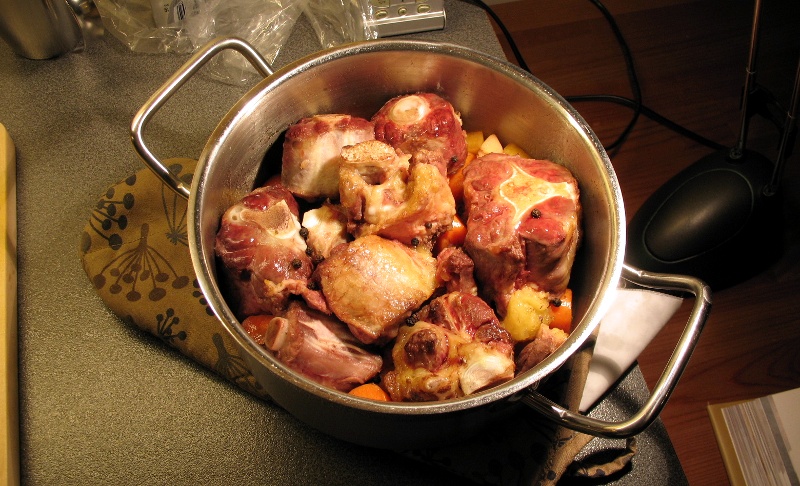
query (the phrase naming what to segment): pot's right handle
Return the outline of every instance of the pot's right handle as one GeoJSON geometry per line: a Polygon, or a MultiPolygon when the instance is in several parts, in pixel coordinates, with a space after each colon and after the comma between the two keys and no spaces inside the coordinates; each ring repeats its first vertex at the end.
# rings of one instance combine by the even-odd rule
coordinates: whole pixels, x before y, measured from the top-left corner
{"type": "Polygon", "coordinates": [[[611,438],[627,438],[638,434],[644,430],[658,417],[682,374],[695,347],[711,307],[711,290],[703,281],[690,276],[649,273],[624,264],[622,278],[638,285],[656,289],[685,291],[694,295],[695,301],[688,321],[672,355],[666,365],[648,400],[638,412],[628,419],[620,422],[610,422],[596,419],[572,412],[553,402],[534,390],[522,397],[522,402],[539,412],[547,418],[568,428],[592,435],[611,438]]]}
{"type": "Polygon", "coordinates": [[[131,126],[131,136],[135,148],[144,161],[164,183],[174,190],[180,195],[188,199],[190,192],[190,187],[170,172],[166,165],[152,153],[143,140],[142,132],[151,118],[182,85],[213,57],[224,50],[231,49],[239,51],[265,78],[273,74],[273,69],[257,50],[245,41],[235,37],[213,39],[188,59],[181,68],[166,81],[146,102],[134,117],[131,126]]]}

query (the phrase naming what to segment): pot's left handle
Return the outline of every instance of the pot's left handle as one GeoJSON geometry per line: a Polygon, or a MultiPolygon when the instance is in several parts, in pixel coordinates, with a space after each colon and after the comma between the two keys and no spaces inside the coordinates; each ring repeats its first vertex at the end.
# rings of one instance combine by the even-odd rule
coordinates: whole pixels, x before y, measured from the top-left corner
{"type": "Polygon", "coordinates": [[[213,57],[224,50],[232,49],[240,53],[265,77],[272,75],[274,70],[258,51],[245,41],[235,38],[220,38],[212,40],[188,59],[181,68],[166,81],[146,102],[133,118],[131,126],[131,135],[134,146],[140,156],[162,181],[182,196],[189,199],[190,187],[170,172],[166,165],[153,154],[144,142],[142,132],[151,118],[182,85],[213,57]]]}
{"type": "Polygon", "coordinates": [[[686,325],[675,348],[649,398],[639,411],[626,420],[618,422],[612,422],[596,419],[570,411],[553,402],[537,392],[532,391],[521,398],[523,402],[549,419],[571,429],[592,435],[610,438],[624,438],[631,437],[645,430],[658,416],[668,400],[686,366],[698,340],[711,308],[711,290],[702,280],[689,276],[652,273],[643,271],[624,264],[622,278],[642,286],[656,289],[684,291],[694,295],[694,305],[686,325]]]}

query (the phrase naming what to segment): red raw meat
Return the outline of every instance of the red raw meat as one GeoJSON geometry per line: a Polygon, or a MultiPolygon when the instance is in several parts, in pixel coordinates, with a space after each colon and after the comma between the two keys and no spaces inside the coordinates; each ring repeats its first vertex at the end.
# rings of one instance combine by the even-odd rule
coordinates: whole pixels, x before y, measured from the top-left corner
{"type": "Polygon", "coordinates": [[[338,176],[341,159],[340,153],[343,147],[374,139],[373,123],[365,119],[342,114],[326,114],[305,118],[294,124],[287,130],[283,146],[281,180],[285,187],[299,197],[311,200],[330,198],[336,200],[339,196],[338,176]]]}
{"type": "Polygon", "coordinates": [[[464,163],[467,154],[466,135],[462,128],[461,118],[449,102],[434,93],[419,93],[395,97],[388,101],[372,118],[375,126],[375,138],[388,144],[412,156],[412,162],[435,165],[444,175],[454,172],[464,163]]]}
{"type": "Polygon", "coordinates": [[[473,161],[465,170],[464,193],[467,216],[467,231],[464,248],[475,262],[476,276],[484,296],[495,305],[499,314],[504,316],[511,293],[525,285],[532,285],[539,290],[558,296],[567,288],[578,243],[581,211],[577,181],[565,167],[546,160],[527,159],[503,154],[489,154],[473,161]]]}
{"type": "Polygon", "coordinates": [[[335,318],[309,309],[299,301],[294,301],[290,305],[285,317],[275,317],[268,323],[265,335],[265,346],[272,351],[279,360],[294,370],[319,383],[346,392],[374,377],[382,368],[382,358],[364,349],[348,330],[347,326],[335,318]]]}
{"type": "Polygon", "coordinates": [[[492,309],[480,298],[464,292],[451,292],[435,299],[413,317],[419,320],[412,325],[401,328],[392,351],[394,369],[384,374],[383,383],[394,401],[419,401],[442,400],[467,395],[509,380],[514,376],[513,340],[500,324],[492,309]]]}
{"type": "Polygon", "coordinates": [[[324,310],[326,305],[320,295],[308,289],[308,281],[313,271],[311,258],[306,254],[306,243],[299,234],[298,207],[293,195],[280,184],[271,184],[256,189],[228,209],[221,218],[221,225],[216,237],[215,250],[222,263],[227,282],[236,290],[229,294],[238,298],[238,312],[240,317],[258,314],[278,314],[285,310],[291,295],[303,295],[312,306],[324,310]]]}

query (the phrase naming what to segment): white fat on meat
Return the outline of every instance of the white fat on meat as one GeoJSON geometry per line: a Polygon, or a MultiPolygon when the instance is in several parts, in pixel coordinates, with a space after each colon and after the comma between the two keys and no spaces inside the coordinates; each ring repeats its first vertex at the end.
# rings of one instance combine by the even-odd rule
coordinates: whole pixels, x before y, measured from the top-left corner
{"type": "Polygon", "coordinates": [[[529,218],[532,210],[548,198],[561,197],[571,200],[577,200],[577,186],[571,182],[551,182],[529,174],[516,165],[512,165],[512,175],[502,182],[499,187],[499,195],[515,208],[515,214],[513,218],[517,225],[525,219],[529,218]]]}
{"type": "Polygon", "coordinates": [[[365,119],[341,114],[325,114],[302,119],[287,130],[283,146],[281,178],[282,184],[298,197],[310,200],[329,198],[338,199],[338,183],[339,167],[341,159],[340,154],[343,147],[374,139],[373,123],[365,119]]]}
{"type": "Polygon", "coordinates": [[[341,208],[326,201],[322,206],[306,211],[303,216],[302,226],[308,230],[306,239],[306,243],[312,250],[314,255],[318,255],[323,258],[329,257],[332,249],[339,245],[348,241],[347,224],[347,219],[341,208]]]}

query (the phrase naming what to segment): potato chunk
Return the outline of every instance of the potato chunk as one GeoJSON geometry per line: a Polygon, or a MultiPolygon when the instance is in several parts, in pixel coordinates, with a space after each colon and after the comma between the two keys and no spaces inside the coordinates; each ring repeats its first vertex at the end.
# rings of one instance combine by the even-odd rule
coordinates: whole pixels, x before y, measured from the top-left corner
{"type": "Polygon", "coordinates": [[[506,315],[502,322],[502,326],[509,332],[515,341],[529,341],[535,338],[543,324],[549,326],[553,319],[553,315],[549,305],[549,293],[536,290],[529,285],[513,292],[510,298],[506,315]]]}

